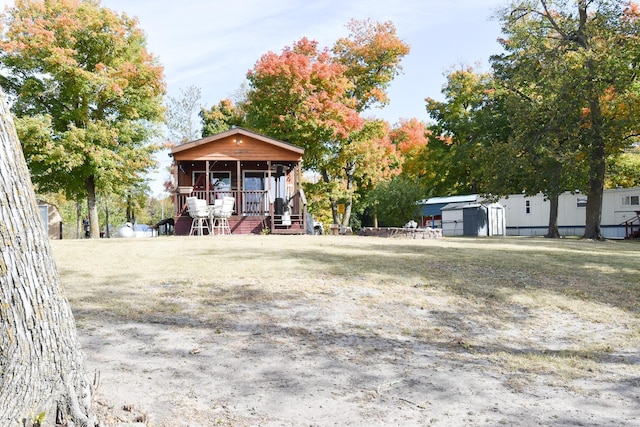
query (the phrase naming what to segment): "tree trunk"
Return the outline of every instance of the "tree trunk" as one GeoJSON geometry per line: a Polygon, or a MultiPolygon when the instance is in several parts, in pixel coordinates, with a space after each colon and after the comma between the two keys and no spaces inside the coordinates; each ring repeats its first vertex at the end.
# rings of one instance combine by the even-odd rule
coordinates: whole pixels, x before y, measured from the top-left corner
{"type": "Polygon", "coordinates": [[[590,147],[588,160],[589,164],[588,196],[586,210],[584,239],[602,240],[601,229],[601,217],[606,164],[605,151],[605,141],[602,134],[602,115],[599,98],[592,94],[590,103],[591,131],[589,143],[590,147]]]}
{"type": "Polygon", "coordinates": [[[559,238],[560,236],[558,228],[558,215],[559,195],[561,191],[560,186],[560,181],[562,170],[562,164],[558,162],[554,167],[550,185],[551,185],[549,198],[550,204],[548,231],[545,237],[548,238],[559,238]]]}
{"type": "Polygon", "coordinates": [[[560,236],[558,228],[558,214],[559,194],[554,194],[549,197],[550,205],[548,231],[545,237],[548,238],[559,238],[560,236]]]}
{"type": "MultiPolygon", "coordinates": [[[[333,224],[339,224],[340,222],[338,209],[337,205],[337,201],[329,194],[329,200],[332,213],[333,224]]],[[[330,185],[331,181],[328,173],[326,169],[322,169],[321,174],[323,182],[330,185]]]]}
{"type": "Polygon", "coordinates": [[[133,207],[131,192],[127,194],[126,203],[127,201],[126,210],[126,221],[134,224],[133,207]]]}
{"type": "Polygon", "coordinates": [[[105,225],[106,223],[105,230],[105,236],[106,238],[110,238],[111,237],[110,234],[109,217],[109,213],[108,204],[105,204],[105,225]]]}
{"type": "Polygon", "coordinates": [[[61,290],[56,268],[45,231],[42,225],[28,171],[4,95],[0,92],[0,214],[2,220],[0,227],[0,426],[17,426],[31,423],[39,414],[45,413],[47,426],[59,422],[71,426],[92,426],[96,425],[92,410],[90,384],[85,373],[83,360],[70,307],[61,290]]]}
{"type": "Polygon", "coordinates": [[[345,166],[346,184],[347,200],[345,206],[344,214],[342,218],[342,225],[348,227],[350,224],[350,218],[352,210],[353,198],[354,176],[356,169],[355,163],[347,163],[346,168],[345,166]]]}
{"type": "Polygon", "coordinates": [[[96,192],[95,179],[93,175],[87,178],[85,182],[85,187],[87,194],[87,199],[88,211],[90,227],[90,238],[99,238],[99,220],[96,199],[96,192]]]}
{"type": "Polygon", "coordinates": [[[604,144],[599,144],[591,149],[592,152],[590,160],[588,191],[586,210],[584,239],[603,240],[600,227],[603,198],[605,167],[604,144]]]}
{"type": "Polygon", "coordinates": [[[82,209],[81,204],[80,202],[76,202],[76,239],[78,239],[82,238],[83,234],[83,230],[82,209]]]}

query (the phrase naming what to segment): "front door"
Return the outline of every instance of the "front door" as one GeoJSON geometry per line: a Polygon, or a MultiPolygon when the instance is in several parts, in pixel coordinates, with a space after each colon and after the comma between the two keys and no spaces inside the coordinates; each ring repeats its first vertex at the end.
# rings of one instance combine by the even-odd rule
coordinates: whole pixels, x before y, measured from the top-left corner
{"type": "Polygon", "coordinates": [[[264,215],[268,208],[266,197],[265,186],[266,176],[265,172],[251,171],[244,171],[244,182],[243,213],[246,215],[264,215]]]}

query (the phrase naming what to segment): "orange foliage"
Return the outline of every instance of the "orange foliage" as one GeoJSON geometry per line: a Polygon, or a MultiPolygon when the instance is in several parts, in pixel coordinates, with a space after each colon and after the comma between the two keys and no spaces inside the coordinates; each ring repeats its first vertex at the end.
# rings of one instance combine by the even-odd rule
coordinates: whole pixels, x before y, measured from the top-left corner
{"type": "Polygon", "coordinates": [[[392,141],[390,127],[387,122],[381,121],[382,128],[377,137],[363,140],[358,143],[355,149],[356,153],[362,166],[362,186],[374,186],[378,183],[390,179],[393,175],[397,175],[402,171],[399,167],[399,154],[396,148],[396,144],[392,141]]]}
{"type": "Polygon", "coordinates": [[[625,7],[624,13],[625,17],[629,20],[637,19],[640,18],[640,6],[637,2],[630,1],[626,8],[625,7]]]}
{"type": "Polygon", "coordinates": [[[268,97],[273,102],[278,102],[284,111],[279,114],[280,121],[284,122],[293,115],[300,120],[311,121],[333,131],[334,135],[345,138],[352,132],[361,128],[364,121],[353,108],[355,101],[346,96],[352,85],[344,75],[345,66],[334,61],[327,49],[319,50],[317,42],[304,37],[290,47],[285,47],[280,55],[270,52],[262,56],[253,69],[248,72],[247,76],[257,89],[265,89],[265,94],[257,90],[254,95],[268,97]]]}
{"type": "Polygon", "coordinates": [[[430,133],[427,129],[424,123],[415,118],[409,120],[401,119],[399,123],[399,126],[393,129],[390,134],[391,139],[396,145],[402,154],[406,155],[420,149],[428,144],[428,134],[430,133]]]}

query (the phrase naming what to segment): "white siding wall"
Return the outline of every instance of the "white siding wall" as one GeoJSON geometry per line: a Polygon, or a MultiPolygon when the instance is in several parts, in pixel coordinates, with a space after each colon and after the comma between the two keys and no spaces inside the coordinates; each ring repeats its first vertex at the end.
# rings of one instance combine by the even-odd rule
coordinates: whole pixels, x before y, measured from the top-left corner
{"type": "MultiPolygon", "coordinates": [[[[541,235],[546,234],[549,218],[549,202],[544,200],[543,194],[530,197],[526,197],[522,195],[512,195],[507,198],[500,199],[499,203],[505,207],[506,213],[506,224],[509,229],[507,234],[541,235]],[[530,212],[526,213],[526,204],[529,200],[530,212]],[[519,228],[527,229],[528,231],[520,233],[519,228]]],[[[601,223],[603,234],[607,237],[624,237],[624,227],[616,229],[621,223],[635,217],[636,211],[640,211],[640,205],[623,205],[623,198],[629,196],[640,196],[640,187],[625,189],[615,189],[605,190],[603,196],[602,218],[601,223]]],[[[586,200],[586,195],[565,193],[559,197],[558,224],[560,228],[566,227],[566,234],[582,234],[585,222],[585,206],[578,206],[578,199],[586,200]]]]}

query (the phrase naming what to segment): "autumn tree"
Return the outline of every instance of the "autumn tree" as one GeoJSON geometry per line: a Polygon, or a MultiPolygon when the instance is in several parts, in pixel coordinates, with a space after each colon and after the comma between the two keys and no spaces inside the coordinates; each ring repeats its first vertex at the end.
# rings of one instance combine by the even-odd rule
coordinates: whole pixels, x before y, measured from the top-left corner
{"type": "Polygon", "coordinates": [[[418,178],[424,176],[427,172],[425,163],[421,161],[420,155],[427,147],[431,133],[425,123],[415,118],[410,119],[401,119],[393,128],[390,132],[389,137],[391,141],[396,147],[401,165],[402,174],[408,177],[418,178]]]}
{"type": "Polygon", "coordinates": [[[640,120],[638,112],[638,66],[640,60],[638,38],[640,31],[640,10],[634,2],[619,0],[580,0],[573,2],[546,0],[515,1],[500,14],[505,37],[501,42],[506,52],[494,58],[494,62],[513,71],[511,76],[519,76],[511,87],[514,91],[525,92],[533,86],[546,89],[548,93],[555,92],[554,99],[559,103],[557,110],[563,110],[555,124],[561,135],[570,136],[583,155],[588,168],[586,191],[587,195],[585,238],[601,239],[600,225],[607,158],[631,144],[640,120]]]}
{"type": "Polygon", "coordinates": [[[5,29],[0,42],[0,63],[4,70],[0,83],[13,98],[12,110],[16,117],[16,126],[34,182],[40,191],[55,191],[63,188],[69,197],[87,201],[92,238],[99,235],[96,199],[98,194],[125,193],[128,188],[142,180],[142,175],[155,165],[152,154],[159,148],[148,142],[158,129],[152,125],[163,119],[162,96],[164,92],[163,71],[153,56],[147,52],[145,37],[136,20],[99,6],[99,1],[62,0],[58,1],[16,0],[15,6],[7,10],[2,17],[5,29]]]}
{"type": "Polygon", "coordinates": [[[368,180],[376,169],[367,165],[367,156],[373,152],[383,153],[392,146],[378,146],[380,125],[374,122],[366,124],[360,113],[374,105],[382,105],[387,102],[385,89],[399,70],[399,62],[408,51],[408,46],[398,38],[392,23],[374,24],[368,21],[352,21],[349,25],[351,32],[350,37],[338,40],[333,50],[319,48],[317,42],[304,38],[277,54],[272,52],[265,54],[247,75],[250,85],[243,108],[247,126],[305,148],[305,168],[319,172],[323,180],[322,187],[330,199],[334,222],[348,225],[359,173],[367,169],[368,180]],[[342,202],[347,212],[339,219],[337,205],[342,202]]]}
{"type": "Polygon", "coordinates": [[[84,369],[84,363],[70,307],[62,292],[53,257],[40,217],[28,171],[4,96],[0,91],[0,215],[2,219],[0,230],[0,423],[4,426],[30,425],[33,420],[48,425],[97,426],[92,409],[91,386],[84,369]]]}
{"type": "Polygon", "coordinates": [[[400,62],[402,58],[408,54],[410,50],[409,46],[398,38],[394,24],[390,21],[379,22],[352,20],[346,25],[350,32],[349,36],[337,40],[332,50],[336,61],[345,66],[344,74],[352,84],[349,90],[349,96],[356,101],[355,110],[362,112],[372,107],[386,105],[389,101],[386,90],[393,80],[401,72],[400,62]]]}
{"type": "Polygon", "coordinates": [[[384,137],[393,148],[385,158],[392,163],[387,164],[386,169],[389,173],[382,175],[377,174],[378,179],[370,184],[367,192],[363,195],[365,209],[373,221],[373,226],[377,228],[380,224],[388,226],[400,226],[412,219],[419,219],[416,201],[425,197],[426,190],[421,181],[424,171],[425,165],[419,158],[420,153],[425,149],[428,143],[428,131],[425,124],[417,119],[402,119],[390,129],[384,133],[384,137]]]}

